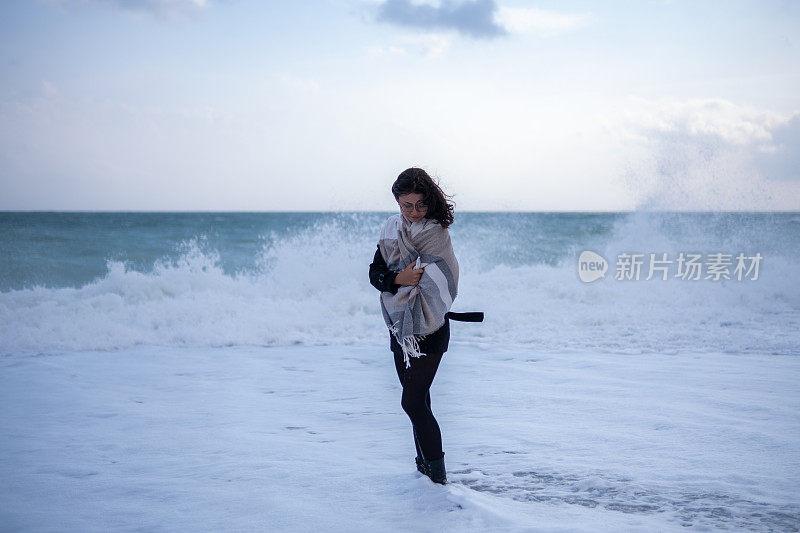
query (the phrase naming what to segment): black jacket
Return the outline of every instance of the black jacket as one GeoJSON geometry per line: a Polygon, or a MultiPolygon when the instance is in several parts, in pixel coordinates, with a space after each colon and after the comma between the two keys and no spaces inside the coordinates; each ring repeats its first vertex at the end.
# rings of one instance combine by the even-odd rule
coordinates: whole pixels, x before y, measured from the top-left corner
{"type": "Polygon", "coordinates": [[[390,292],[395,295],[400,285],[393,286],[397,273],[390,270],[383,258],[378,245],[373,261],[370,265],[369,273],[370,283],[377,289],[382,292],[390,292]]]}

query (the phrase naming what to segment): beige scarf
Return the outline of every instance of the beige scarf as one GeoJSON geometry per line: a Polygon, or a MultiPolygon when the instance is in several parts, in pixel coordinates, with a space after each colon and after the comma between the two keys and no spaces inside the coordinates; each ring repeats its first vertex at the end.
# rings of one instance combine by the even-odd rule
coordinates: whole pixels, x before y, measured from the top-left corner
{"type": "Polygon", "coordinates": [[[457,294],[459,267],[452,248],[449,232],[435,220],[425,218],[413,223],[400,213],[387,220],[380,234],[379,247],[383,258],[390,269],[398,273],[419,258],[421,267],[424,271],[417,286],[401,286],[396,293],[382,292],[380,297],[382,313],[388,328],[403,350],[406,368],[410,367],[410,357],[419,357],[426,354],[420,352],[418,342],[444,325],[445,317],[457,294]]]}

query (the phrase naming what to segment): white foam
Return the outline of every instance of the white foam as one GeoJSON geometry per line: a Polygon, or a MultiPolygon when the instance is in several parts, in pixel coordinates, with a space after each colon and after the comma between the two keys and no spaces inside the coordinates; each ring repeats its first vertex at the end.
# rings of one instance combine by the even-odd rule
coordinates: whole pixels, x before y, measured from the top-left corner
{"type": "Polygon", "coordinates": [[[117,530],[360,531],[468,531],[653,531],[791,529],[800,518],[798,384],[800,368],[798,357],[709,354],[614,356],[586,352],[531,358],[527,351],[456,347],[444,357],[431,390],[433,408],[441,428],[449,486],[435,485],[415,471],[411,426],[400,405],[401,389],[387,347],[361,346],[254,348],[135,348],[113,352],[70,352],[47,355],[11,354],[0,360],[3,407],[0,411],[0,515],[4,529],[46,531],[113,531],[117,530]]]}
{"type": "MultiPolygon", "coordinates": [[[[368,266],[374,254],[376,237],[367,232],[353,232],[333,221],[264,246],[254,269],[229,275],[222,270],[217,253],[191,241],[178,261],[157,263],[151,272],[134,271],[121,262],[108,261],[106,275],[80,288],[34,288],[0,293],[0,351],[118,349],[141,344],[170,346],[287,345],[350,344],[389,341],[378,303],[378,292],[368,284],[368,266]]],[[[453,229],[454,245],[460,264],[459,295],[451,308],[455,311],[485,311],[484,324],[452,324],[452,342],[466,342],[483,346],[514,345],[537,351],[556,352],[586,349],[620,353],[695,351],[722,351],[740,353],[800,353],[800,290],[792,258],[766,251],[758,281],[614,281],[611,268],[605,279],[585,285],[577,275],[577,251],[554,266],[542,263],[513,266],[487,263],[469,235],[453,229]]],[[[601,251],[613,264],[613,254],[623,251],[674,252],[683,245],[702,246],[702,232],[678,244],[641,219],[635,217],[617,229],[601,251]]]]}

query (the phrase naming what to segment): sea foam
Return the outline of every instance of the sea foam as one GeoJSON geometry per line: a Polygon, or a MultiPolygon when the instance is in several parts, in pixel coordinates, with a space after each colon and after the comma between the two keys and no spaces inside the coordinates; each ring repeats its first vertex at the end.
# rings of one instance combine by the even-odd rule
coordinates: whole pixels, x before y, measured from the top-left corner
{"type": "MultiPolygon", "coordinates": [[[[483,324],[452,323],[451,347],[465,342],[487,349],[499,345],[520,346],[535,353],[586,350],[614,353],[681,352],[779,353],[800,354],[800,298],[793,256],[797,246],[785,229],[792,219],[734,231],[735,224],[713,216],[657,216],[645,213],[605,218],[607,230],[599,231],[595,220],[566,215],[466,214],[450,229],[461,269],[459,293],[452,310],[486,312],[483,324]],[[680,251],[761,253],[764,257],[758,280],[643,280],[614,280],[614,258],[620,252],[662,252],[674,255],[680,251]],[[593,249],[612,263],[604,280],[582,284],[577,273],[577,257],[582,249],[593,249]]],[[[141,345],[178,346],[251,346],[389,344],[378,302],[378,292],[368,284],[368,267],[374,253],[380,223],[387,215],[332,215],[294,232],[263,234],[248,267],[231,271],[218,251],[202,235],[179,242],[176,255],[161,257],[145,270],[127,261],[108,259],[105,273],[77,287],[31,287],[0,292],[0,352],[59,350],[109,350],[141,345]]]]}

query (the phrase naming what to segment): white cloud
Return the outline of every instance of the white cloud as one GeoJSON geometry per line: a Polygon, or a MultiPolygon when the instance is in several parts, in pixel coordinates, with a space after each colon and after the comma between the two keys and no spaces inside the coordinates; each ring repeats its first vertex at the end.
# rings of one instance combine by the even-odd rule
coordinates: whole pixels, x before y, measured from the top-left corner
{"type": "Polygon", "coordinates": [[[447,34],[407,34],[398,37],[393,43],[385,46],[375,46],[368,49],[368,54],[372,57],[397,56],[411,55],[422,56],[429,59],[439,59],[445,57],[451,46],[453,37],[447,34]]]}
{"type": "Polygon", "coordinates": [[[395,45],[391,45],[383,46],[378,45],[374,46],[367,47],[367,55],[372,58],[383,58],[387,56],[400,56],[407,55],[408,51],[403,47],[395,45]]]}
{"type": "Polygon", "coordinates": [[[496,23],[513,33],[534,33],[548,35],[558,34],[586,27],[591,23],[593,17],[589,14],[579,14],[563,13],[533,8],[523,8],[500,6],[495,16],[496,23]]]}
{"type": "Polygon", "coordinates": [[[755,157],[756,164],[765,177],[777,180],[800,180],[800,112],[795,112],[789,120],[778,125],[770,131],[772,140],[770,144],[761,146],[759,152],[755,157]]]}
{"type": "Polygon", "coordinates": [[[754,143],[761,144],[769,144],[772,140],[772,130],[788,121],[791,117],[764,110],[743,106],[738,106],[731,102],[720,99],[697,99],[686,101],[666,101],[650,102],[642,100],[635,101],[628,117],[643,129],[695,138],[706,137],[717,138],[725,142],[740,146],[754,143]]]}
{"type": "Polygon", "coordinates": [[[797,154],[800,150],[800,113],[785,114],[739,105],[720,99],[703,99],[683,101],[650,101],[638,99],[631,102],[625,117],[633,145],[642,149],[638,160],[632,156],[627,181],[639,198],[639,206],[657,209],[710,209],[800,209],[800,171],[797,154]]]}
{"type": "Polygon", "coordinates": [[[489,38],[500,37],[509,33],[533,33],[543,35],[556,35],[586,27],[592,22],[592,15],[588,13],[566,13],[544,9],[501,6],[494,0],[359,0],[363,3],[379,7],[378,20],[425,29],[442,28],[450,28],[470,37],[489,38]]]}

